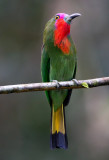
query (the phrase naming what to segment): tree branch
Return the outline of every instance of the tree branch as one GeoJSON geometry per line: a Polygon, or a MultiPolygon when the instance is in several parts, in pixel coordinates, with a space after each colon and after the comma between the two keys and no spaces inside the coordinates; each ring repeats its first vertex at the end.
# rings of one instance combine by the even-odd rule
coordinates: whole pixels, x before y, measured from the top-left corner
{"type": "Polygon", "coordinates": [[[37,83],[23,84],[14,85],[0,86],[0,94],[18,93],[24,92],[39,91],[54,90],[59,89],[57,90],[64,89],[71,89],[86,88],[88,87],[89,88],[101,86],[109,85],[109,77],[105,77],[101,78],[92,79],[84,80],[77,80],[71,81],[59,82],[58,86],[56,82],[41,83],[37,83]]]}

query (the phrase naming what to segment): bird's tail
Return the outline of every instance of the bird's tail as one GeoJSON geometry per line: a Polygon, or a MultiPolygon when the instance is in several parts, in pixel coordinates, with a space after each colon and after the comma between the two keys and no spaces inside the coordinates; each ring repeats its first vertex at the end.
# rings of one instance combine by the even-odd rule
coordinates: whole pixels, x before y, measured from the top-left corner
{"type": "Polygon", "coordinates": [[[51,135],[50,139],[51,147],[52,149],[56,148],[60,148],[67,149],[68,147],[67,137],[66,133],[65,122],[65,117],[63,103],[60,108],[58,108],[55,112],[54,107],[54,105],[52,105],[52,109],[51,120],[51,135]]]}

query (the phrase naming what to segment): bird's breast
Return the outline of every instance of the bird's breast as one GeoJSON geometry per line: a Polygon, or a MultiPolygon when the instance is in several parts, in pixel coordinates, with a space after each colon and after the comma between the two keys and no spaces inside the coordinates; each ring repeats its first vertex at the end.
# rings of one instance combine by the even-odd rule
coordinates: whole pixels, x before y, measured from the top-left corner
{"type": "Polygon", "coordinates": [[[71,43],[70,42],[66,36],[60,43],[57,43],[57,41],[54,42],[54,45],[58,47],[62,52],[64,54],[69,54],[70,52],[71,43]]]}
{"type": "Polygon", "coordinates": [[[56,56],[51,58],[50,61],[50,80],[54,80],[63,81],[70,80],[73,76],[73,72],[75,64],[74,59],[74,57],[72,56],[58,55],[56,56]]]}

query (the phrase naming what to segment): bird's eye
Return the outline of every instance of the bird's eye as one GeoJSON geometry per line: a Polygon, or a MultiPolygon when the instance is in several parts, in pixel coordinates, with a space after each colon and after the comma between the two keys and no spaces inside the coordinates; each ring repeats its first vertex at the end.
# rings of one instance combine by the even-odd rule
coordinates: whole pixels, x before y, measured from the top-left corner
{"type": "Polygon", "coordinates": [[[55,20],[59,19],[60,17],[58,14],[55,18],[55,20]]]}

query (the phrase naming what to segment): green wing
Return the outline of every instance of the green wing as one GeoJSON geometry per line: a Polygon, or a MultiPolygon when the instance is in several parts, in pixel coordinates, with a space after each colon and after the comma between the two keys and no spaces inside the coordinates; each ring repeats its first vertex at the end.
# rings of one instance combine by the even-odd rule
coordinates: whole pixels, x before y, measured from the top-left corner
{"type": "MultiPolygon", "coordinates": [[[[41,60],[41,69],[42,81],[45,82],[49,82],[50,81],[49,78],[50,64],[50,60],[49,56],[45,50],[43,45],[41,60]]],[[[51,106],[52,103],[49,95],[49,91],[45,91],[47,98],[51,106]]]]}

